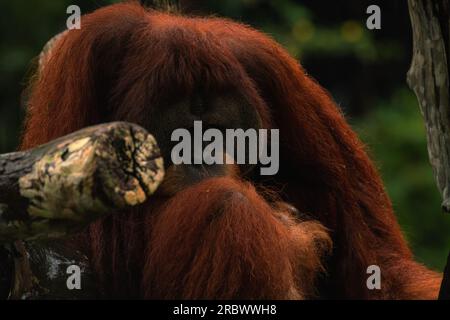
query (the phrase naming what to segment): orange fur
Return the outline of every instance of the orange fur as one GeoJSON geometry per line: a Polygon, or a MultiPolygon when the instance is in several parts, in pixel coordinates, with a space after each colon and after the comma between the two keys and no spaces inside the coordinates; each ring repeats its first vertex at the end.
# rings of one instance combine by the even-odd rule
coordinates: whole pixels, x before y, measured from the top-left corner
{"type": "Polygon", "coordinates": [[[149,298],[165,298],[274,299],[300,298],[309,297],[314,294],[314,281],[321,264],[320,257],[329,248],[330,240],[322,227],[314,222],[295,223],[291,221],[288,225],[278,218],[277,214],[250,184],[227,178],[213,178],[186,189],[170,199],[163,209],[156,213],[147,229],[150,231],[143,280],[145,296],[149,298]]]}
{"type": "MultiPolygon", "coordinates": [[[[317,84],[285,50],[266,35],[241,24],[219,18],[190,18],[147,10],[133,3],[108,6],[84,17],[82,30],[71,30],[57,42],[32,91],[22,147],[29,148],[89,125],[112,120],[131,121],[146,126],[148,110],[174,97],[189,95],[198,83],[205,84],[205,90],[232,87],[245,97],[250,105],[258,111],[265,128],[280,128],[281,160],[279,173],[270,180],[254,181],[273,189],[280,188],[279,197],[320,222],[331,231],[334,248],[326,267],[328,275],[316,288],[322,298],[437,298],[440,275],[430,271],[414,261],[410,250],[405,242],[380,178],[365,149],[327,92],[317,84]],[[373,264],[379,265],[382,273],[382,290],[368,290],[366,286],[366,268],[373,264]]],[[[173,210],[151,211],[161,218],[151,223],[138,222],[147,211],[143,209],[97,223],[90,233],[94,266],[109,279],[115,279],[111,290],[141,297],[140,285],[146,286],[143,291],[147,297],[264,297],[282,298],[288,283],[295,284],[293,266],[299,264],[298,277],[310,292],[305,271],[318,265],[311,242],[317,229],[317,224],[302,223],[286,229],[273,219],[274,214],[249,186],[227,180],[224,189],[231,192],[227,195],[219,195],[217,182],[210,181],[213,201],[192,201],[186,195],[195,196],[194,189],[206,196],[207,184],[182,191],[169,202],[173,210]],[[214,201],[222,206],[223,213],[209,221],[214,201]],[[291,249],[300,252],[297,263],[291,253],[291,249]],[[134,256],[135,252],[145,252],[144,257],[134,256]],[[237,266],[254,267],[251,272],[237,266]],[[230,204],[246,212],[244,216],[230,204]],[[264,282],[257,286],[252,279],[264,282]],[[260,231],[267,232],[268,238],[263,237],[260,231]],[[208,269],[208,273],[202,273],[200,267],[208,269]],[[164,282],[158,282],[157,274],[161,276],[164,282]],[[178,257],[179,266],[171,255],[178,257]],[[222,287],[218,277],[224,277],[222,287]],[[261,210],[260,216],[253,210],[261,210]]],[[[306,295],[300,286],[298,297],[306,295]]]]}

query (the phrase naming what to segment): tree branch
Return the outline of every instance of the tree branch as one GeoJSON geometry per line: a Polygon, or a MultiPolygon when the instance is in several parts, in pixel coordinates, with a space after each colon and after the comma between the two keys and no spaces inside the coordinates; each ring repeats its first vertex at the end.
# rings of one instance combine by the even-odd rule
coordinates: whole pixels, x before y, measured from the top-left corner
{"type": "Polygon", "coordinates": [[[94,220],[111,212],[142,203],[155,191],[164,176],[163,161],[155,139],[142,128],[133,124],[122,122],[114,122],[83,129],[31,150],[0,155],[0,241],[9,242],[16,240],[32,240],[40,238],[51,238],[63,236],[77,231],[94,220]]]}

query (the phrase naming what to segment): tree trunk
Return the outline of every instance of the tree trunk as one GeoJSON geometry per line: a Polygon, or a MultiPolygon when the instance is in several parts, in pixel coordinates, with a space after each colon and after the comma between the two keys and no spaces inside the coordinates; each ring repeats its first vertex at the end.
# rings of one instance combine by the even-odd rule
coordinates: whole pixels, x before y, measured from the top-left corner
{"type": "MultiPolygon", "coordinates": [[[[407,78],[409,86],[413,89],[418,99],[421,112],[424,118],[427,132],[428,150],[430,160],[438,188],[443,198],[442,207],[444,211],[450,212],[450,101],[449,97],[450,37],[450,0],[435,0],[431,1],[417,0],[408,0],[413,33],[413,59],[407,78]]],[[[439,297],[443,299],[450,299],[450,256],[449,254],[439,297]]]]}
{"type": "Polygon", "coordinates": [[[432,165],[437,184],[443,198],[442,207],[446,212],[450,212],[450,115],[449,82],[450,49],[449,45],[450,23],[449,0],[435,0],[431,1],[415,0],[409,0],[409,10],[411,18],[413,33],[413,59],[407,78],[409,86],[413,89],[418,99],[421,112],[424,117],[427,133],[429,158],[432,165]]]}

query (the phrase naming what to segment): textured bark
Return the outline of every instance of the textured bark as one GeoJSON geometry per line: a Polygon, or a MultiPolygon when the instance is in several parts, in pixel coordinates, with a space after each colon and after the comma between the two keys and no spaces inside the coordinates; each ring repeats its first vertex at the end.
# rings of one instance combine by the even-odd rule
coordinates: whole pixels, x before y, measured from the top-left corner
{"type": "MultiPolygon", "coordinates": [[[[417,96],[422,114],[424,118],[427,131],[428,149],[430,161],[432,165],[436,181],[443,198],[442,207],[446,212],[450,212],[450,101],[449,97],[450,37],[450,0],[435,0],[431,1],[415,0],[408,0],[413,33],[413,59],[407,78],[409,86],[413,89],[417,96]]],[[[450,256],[449,254],[439,295],[439,299],[450,299],[450,256]]]]}
{"type": "Polygon", "coordinates": [[[446,212],[450,212],[450,112],[449,85],[450,23],[449,0],[435,0],[431,1],[415,0],[409,0],[409,9],[412,25],[414,46],[412,63],[407,78],[409,86],[413,89],[418,99],[421,111],[425,121],[427,132],[429,159],[432,165],[437,184],[443,198],[442,207],[446,212]]]}
{"type": "Polygon", "coordinates": [[[9,242],[16,240],[29,240],[60,237],[77,231],[99,217],[114,211],[143,203],[156,189],[164,176],[163,161],[154,138],[139,126],[123,122],[115,122],[83,129],[31,150],[0,155],[0,241],[9,242]]]}

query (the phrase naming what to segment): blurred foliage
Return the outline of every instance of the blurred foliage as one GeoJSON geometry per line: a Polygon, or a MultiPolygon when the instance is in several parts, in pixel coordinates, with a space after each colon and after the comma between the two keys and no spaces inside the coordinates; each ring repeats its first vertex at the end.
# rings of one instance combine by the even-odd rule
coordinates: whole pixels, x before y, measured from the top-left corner
{"type": "Polygon", "coordinates": [[[440,209],[441,198],[437,191],[431,168],[428,161],[425,129],[416,98],[409,89],[400,87],[391,99],[385,101],[381,101],[369,112],[364,117],[351,122],[363,141],[367,144],[369,152],[380,170],[388,192],[391,197],[394,208],[405,235],[413,249],[418,260],[438,270],[443,270],[445,263],[445,256],[450,240],[450,215],[444,215],[440,209]]]}
{"type": "MultiPolygon", "coordinates": [[[[189,13],[225,16],[248,24],[262,30],[285,46],[320,83],[330,91],[366,143],[380,170],[406,236],[419,260],[438,270],[443,269],[450,242],[450,218],[440,212],[440,200],[428,161],[424,127],[414,95],[405,85],[405,77],[411,58],[411,34],[406,0],[348,0],[342,1],[314,0],[229,0],[225,1],[203,0],[177,0],[181,11],[189,13]],[[366,9],[371,4],[380,5],[382,12],[382,30],[366,30],[366,9]]],[[[84,14],[115,0],[0,0],[0,153],[11,151],[17,146],[24,113],[21,107],[21,93],[27,83],[33,60],[49,38],[64,29],[67,17],[66,9],[69,4],[78,4],[84,14]]],[[[169,0],[147,1],[163,3],[169,0]]]]}

